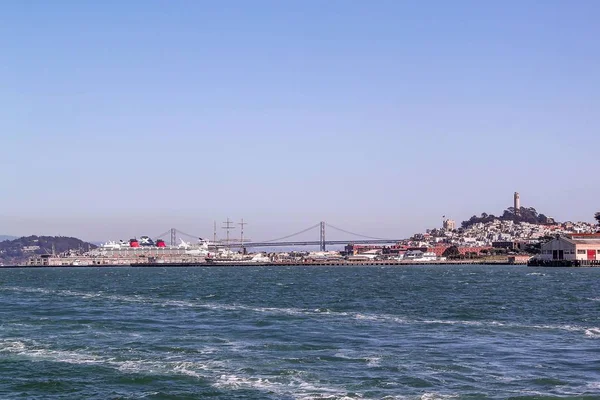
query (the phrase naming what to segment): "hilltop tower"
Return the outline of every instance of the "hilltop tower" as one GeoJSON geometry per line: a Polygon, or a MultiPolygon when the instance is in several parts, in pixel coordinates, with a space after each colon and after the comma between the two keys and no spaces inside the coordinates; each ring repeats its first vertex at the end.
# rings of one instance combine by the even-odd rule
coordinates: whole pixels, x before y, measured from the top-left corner
{"type": "Polygon", "coordinates": [[[444,230],[448,231],[452,231],[456,229],[456,223],[454,220],[450,219],[445,219],[443,222],[443,226],[444,230]]]}
{"type": "Polygon", "coordinates": [[[515,215],[518,215],[520,212],[520,196],[518,192],[515,192],[514,195],[514,209],[515,215]]]}

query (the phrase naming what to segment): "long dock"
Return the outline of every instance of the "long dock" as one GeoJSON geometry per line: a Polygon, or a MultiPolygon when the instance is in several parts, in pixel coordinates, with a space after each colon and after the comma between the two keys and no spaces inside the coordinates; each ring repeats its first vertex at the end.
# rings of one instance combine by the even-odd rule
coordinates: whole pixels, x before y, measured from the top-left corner
{"type": "Polygon", "coordinates": [[[437,265],[525,265],[525,262],[510,262],[506,260],[472,259],[466,259],[462,260],[428,261],[417,262],[412,261],[397,261],[383,260],[379,261],[371,260],[352,261],[342,260],[334,260],[286,261],[264,262],[241,262],[231,261],[209,262],[170,262],[166,261],[162,262],[142,262],[111,264],[48,265],[22,265],[0,266],[0,269],[5,268],[76,268],[97,267],[101,268],[110,267],[139,267],[143,268],[156,267],[160,268],[173,267],[197,267],[201,268],[206,267],[341,267],[364,266],[390,266],[405,267],[409,266],[413,267],[437,265]]]}
{"type": "Polygon", "coordinates": [[[527,265],[531,267],[600,267],[600,260],[547,260],[531,259],[527,265]]]}
{"type": "MultiPolygon", "coordinates": [[[[258,266],[265,267],[291,267],[314,266],[384,266],[415,266],[438,265],[509,265],[509,262],[474,260],[454,260],[450,261],[420,262],[368,261],[335,261],[313,262],[238,262],[198,263],[141,263],[131,264],[131,266],[146,267],[186,266],[191,267],[254,267],[258,266]]],[[[519,264],[524,266],[524,263],[519,264]]]]}

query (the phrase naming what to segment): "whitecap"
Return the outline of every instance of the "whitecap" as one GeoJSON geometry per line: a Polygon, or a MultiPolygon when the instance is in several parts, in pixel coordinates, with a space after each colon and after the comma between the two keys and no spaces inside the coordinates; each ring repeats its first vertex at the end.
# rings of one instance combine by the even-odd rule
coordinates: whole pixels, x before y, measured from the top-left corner
{"type": "Polygon", "coordinates": [[[600,390],[600,381],[595,381],[587,384],[586,387],[588,389],[596,390],[600,390]]]}
{"type": "Polygon", "coordinates": [[[459,397],[458,395],[450,394],[429,393],[425,393],[419,398],[422,400],[437,400],[450,399],[459,397]]]}
{"type": "Polygon", "coordinates": [[[381,358],[382,357],[367,357],[366,359],[368,368],[369,367],[376,367],[380,366],[381,358]]]}
{"type": "Polygon", "coordinates": [[[241,376],[233,374],[223,374],[218,377],[217,381],[213,383],[214,387],[222,389],[226,388],[235,390],[248,388],[270,393],[274,393],[280,396],[290,396],[298,400],[336,399],[337,400],[362,398],[360,394],[351,398],[346,391],[321,385],[318,385],[298,379],[293,379],[287,382],[280,382],[262,377],[255,377],[241,376]]]}
{"type": "Polygon", "coordinates": [[[4,290],[16,292],[27,293],[38,293],[49,294],[53,292],[49,290],[42,288],[19,287],[7,286],[1,286],[0,290],[4,290]]]}
{"type": "Polygon", "coordinates": [[[100,356],[92,353],[60,350],[55,350],[41,346],[33,342],[29,343],[13,340],[0,340],[0,352],[9,353],[28,358],[79,365],[101,365],[113,368],[123,372],[132,373],[155,373],[167,375],[172,374],[178,374],[190,376],[198,378],[202,378],[200,371],[212,370],[221,366],[217,361],[212,364],[207,364],[196,362],[149,360],[140,359],[136,360],[118,360],[113,357],[100,356]]]}
{"type": "Polygon", "coordinates": [[[600,328],[589,328],[585,330],[585,335],[592,338],[600,338],[600,328]]]}

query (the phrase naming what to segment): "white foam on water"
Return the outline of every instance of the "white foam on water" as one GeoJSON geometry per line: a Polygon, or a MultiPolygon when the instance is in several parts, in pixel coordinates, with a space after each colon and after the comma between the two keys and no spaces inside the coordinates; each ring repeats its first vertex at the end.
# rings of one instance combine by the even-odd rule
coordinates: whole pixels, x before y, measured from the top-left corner
{"type": "Polygon", "coordinates": [[[161,303],[162,306],[171,306],[185,308],[191,308],[195,307],[195,304],[191,302],[187,301],[177,300],[167,300],[161,303]]]}
{"type": "Polygon", "coordinates": [[[219,375],[217,382],[212,385],[217,388],[227,388],[231,389],[250,388],[258,389],[262,391],[275,392],[281,393],[281,385],[270,381],[266,378],[251,378],[228,374],[219,375]]]}
{"type": "Polygon", "coordinates": [[[589,328],[585,330],[585,334],[587,337],[594,338],[600,338],[600,328],[597,328],[593,327],[595,328],[589,328]]]}
{"type": "MultiPolygon", "coordinates": [[[[110,294],[103,292],[82,292],[70,290],[51,290],[40,288],[16,287],[0,287],[1,290],[8,290],[16,292],[31,293],[40,293],[49,295],[68,296],[94,300],[109,300],[121,302],[149,304],[150,305],[189,308],[199,308],[220,311],[248,311],[258,313],[299,316],[308,315],[312,316],[317,315],[345,316],[349,314],[343,312],[335,312],[328,309],[319,309],[309,310],[297,308],[259,307],[240,304],[204,303],[199,303],[183,300],[165,300],[139,295],[124,295],[110,294]]],[[[216,296],[213,294],[205,297],[208,298],[216,296]]]]}
{"type": "Polygon", "coordinates": [[[415,323],[431,324],[452,325],[466,326],[489,327],[493,327],[510,326],[498,321],[479,321],[457,320],[417,320],[412,322],[415,323]]]}
{"type": "MultiPolygon", "coordinates": [[[[384,314],[372,314],[358,313],[354,315],[354,319],[359,320],[369,321],[382,322],[382,323],[389,322],[400,324],[406,324],[412,322],[407,320],[394,315],[384,314]]],[[[412,321],[413,323],[417,321],[412,321]]]]}
{"type": "Polygon", "coordinates": [[[423,400],[439,400],[450,399],[459,397],[458,395],[450,394],[429,393],[424,393],[426,394],[421,395],[420,399],[423,400]]]}
{"type": "Polygon", "coordinates": [[[252,389],[281,396],[289,396],[297,400],[324,399],[338,400],[363,398],[362,394],[358,394],[351,398],[346,391],[321,385],[318,385],[298,379],[294,379],[288,382],[279,382],[266,378],[242,376],[231,374],[222,374],[212,386],[221,389],[231,389],[235,390],[244,389],[252,389]]]}
{"type": "Polygon", "coordinates": [[[8,352],[12,353],[22,351],[25,349],[25,343],[21,341],[15,340],[4,340],[0,341],[0,352],[8,352]]]}
{"type": "Polygon", "coordinates": [[[60,350],[55,350],[32,346],[26,343],[19,341],[9,341],[0,341],[0,352],[6,352],[26,357],[42,360],[61,362],[72,364],[97,364],[105,362],[107,361],[101,357],[89,354],[60,350]]]}
{"type": "Polygon", "coordinates": [[[307,311],[301,309],[293,308],[283,308],[261,307],[250,307],[242,306],[242,309],[256,312],[261,313],[279,314],[290,315],[303,315],[307,314],[307,311]]]}
{"type": "Polygon", "coordinates": [[[348,360],[357,360],[361,358],[359,357],[350,356],[343,351],[340,351],[336,353],[335,352],[334,357],[343,359],[348,360]]]}
{"type": "Polygon", "coordinates": [[[600,390],[600,381],[595,381],[587,384],[586,387],[588,389],[596,390],[600,390]]]}
{"type": "Polygon", "coordinates": [[[24,293],[39,293],[48,294],[52,293],[52,291],[47,289],[41,288],[20,287],[6,286],[2,286],[0,289],[1,290],[11,291],[15,292],[24,293]]]}
{"type": "Polygon", "coordinates": [[[367,362],[367,366],[372,367],[376,367],[380,366],[381,361],[381,357],[368,357],[366,358],[367,362]]]}
{"type": "Polygon", "coordinates": [[[174,372],[181,374],[194,377],[199,379],[205,377],[196,370],[200,369],[205,371],[210,369],[209,365],[190,362],[182,362],[176,364],[172,367],[174,372]]]}
{"type": "Polygon", "coordinates": [[[456,325],[486,327],[497,327],[512,328],[529,329],[552,330],[560,330],[572,332],[580,332],[584,333],[588,336],[600,335],[599,328],[573,325],[552,325],[548,324],[542,325],[514,323],[513,322],[487,321],[448,320],[441,320],[437,319],[427,320],[410,320],[391,315],[381,314],[367,314],[357,313],[354,318],[357,320],[371,321],[385,323],[392,322],[400,324],[431,324],[456,325]]]}
{"type": "Polygon", "coordinates": [[[365,355],[355,351],[349,350],[342,350],[335,353],[333,357],[340,358],[346,360],[366,363],[367,367],[375,367],[379,366],[382,358],[378,355],[371,354],[365,355]]]}
{"type": "MultiPolygon", "coordinates": [[[[298,400],[354,400],[363,398],[363,396],[359,394],[357,394],[353,396],[343,395],[321,394],[311,394],[313,395],[309,395],[301,397],[294,397],[298,400]]],[[[389,396],[388,399],[390,399],[389,396]]]]}
{"type": "Polygon", "coordinates": [[[134,302],[138,303],[143,302],[154,301],[154,299],[149,298],[145,298],[142,296],[136,295],[132,296],[107,294],[103,292],[82,292],[70,290],[65,290],[61,289],[57,290],[53,290],[41,288],[17,287],[0,287],[0,290],[6,290],[24,293],[40,293],[50,295],[78,297],[86,299],[106,299],[127,302],[134,302]]]}
{"type": "Polygon", "coordinates": [[[28,343],[17,340],[0,340],[0,353],[9,353],[32,359],[66,363],[76,365],[101,365],[105,367],[113,368],[123,372],[132,373],[149,373],[165,375],[177,374],[189,376],[197,378],[207,378],[200,372],[205,371],[211,371],[216,368],[220,368],[222,364],[218,362],[207,363],[183,361],[169,361],[140,359],[134,360],[117,360],[113,357],[108,357],[82,352],[48,349],[33,343],[28,343]]]}
{"type": "Polygon", "coordinates": [[[355,315],[355,319],[360,320],[378,321],[385,320],[382,318],[377,316],[365,314],[358,313],[355,315]]]}
{"type": "Polygon", "coordinates": [[[135,396],[134,394],[135,398],[144,398],[152,396],[156,396],[160,394],[160,392],[152,391],[154,392],[145,392],[137,394],[136,392],[135,396]]]}
{"type": "Polygon", "coordinates": [[[115,368],[122,372],[129,373],[135,373],[146,374],[148,373],[162,375],[172,375],[172,374],[189,376],[199,379],[205,379],[210,376],[205,371],[211,371],[216,365],[187,361],[163,361],[141,360],[113,361],[107,361],[107,365],[115,368]]]}

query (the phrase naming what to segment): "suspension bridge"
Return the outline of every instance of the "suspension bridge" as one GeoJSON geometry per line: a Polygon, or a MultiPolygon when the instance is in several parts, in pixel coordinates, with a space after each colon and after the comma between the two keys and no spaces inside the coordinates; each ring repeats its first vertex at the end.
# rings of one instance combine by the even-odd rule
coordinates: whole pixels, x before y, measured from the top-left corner
{"type": "MultiPolygon", "coordinates": [[[[281,247],[318,246],[321,251],[325,251],[328,245],[369,244],[393,244],[403,239],[383,238],[370,236],[352,232],[321,221],[321,222],[302,230],[289,235],[269,240],[260,241],[244,240],[242,235],[240,239],[214,240],[212,244],[218,247],[238,248],[281,247]],[[352,236],[354,239],[338,240],[327,239],[328,228],[337,232],[352,236]],[[318,231],[319,235],[318,240],[306,240],[292,239],[311,231],[318,231]]],[[[173,228],[153,238],[166,240],[169,239],[172,246],[177,246],[177,237],[184,237],[188,239],[198,240],[200,236],[186,233],[174,228],[173,228]]],[[[222,228],[229,230],[231,228],[228,220],[227,226],[222,228]]]]}

